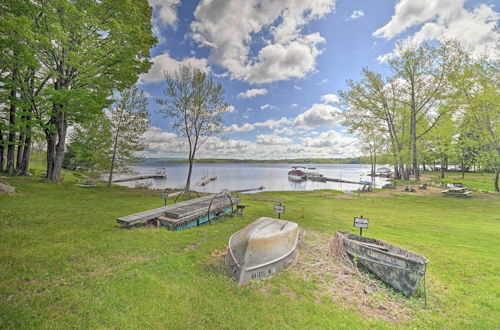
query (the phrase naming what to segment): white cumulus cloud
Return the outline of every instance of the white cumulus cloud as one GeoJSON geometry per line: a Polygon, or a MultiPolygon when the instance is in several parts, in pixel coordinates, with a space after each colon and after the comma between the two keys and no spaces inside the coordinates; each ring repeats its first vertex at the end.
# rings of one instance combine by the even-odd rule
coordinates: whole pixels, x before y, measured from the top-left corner
{"type": "MultiPolygon", "coordinates": [[[[337,132],[333,131],[328,131],[314,137],[307,137],[303,138],[301,143],[293,143],[292,139],[280,136],[276,134],[259,135],[255,142],[237,139],[224,139],[217,137],[210,137],[202,146],[198,152],[198,157],[203,158],[230,158],[275,159],[292,158],[299,154],[303,157],[319,158],[348,157],[356,156],[360,154],[359,148],[356,144],[356,140],[350,137],[344,136],[337,132]]],[[[180,138],[174,134],[162,131],[160,128],[152,127],[148,133],[147,138],[149,144],[145,154],[146,157],[187,157],[187,153],[188,147],[185,139],[180,138]]]]}
{"type": "Polygon", "coordinates": [[[359,18],[364,16],[364,11],[360,10],[354,10],[352,14],[351,14],[347,20],[355,20],[359,18]]]}
{"type": "Polygon", "coordinates": [[[295,77],[299,79],[315,69],[316,58],[321,52],[319,45],[326,41],[318,32],[306,33],[302,29],[312,21],[323,17],[334,10],[334,0],[283,0],[271,1],[249,0],[201,0],[194,13],[195,19],[191,24],[192,36],[195,41],[211,49],[210,60],[229,71],[232,77],[252,83],[267,83],[295,77]],[[265,39],[262,47],[255,52],[256,41],[260,41],[265,39]]]}
{"type": "Polygon", "coordinates": [[[293,142],[293,140],[289,138],[278,136],[280,135],[272,134],[261,134],[256,137],[256,139],[257,143],[262,144],[276,145],[277,144],[288,144],[293,142]]]}
{"type": "Polygon", "coordinates": [[[335,114],[340,112],[337,108],[332,106],[328,104],[313,104],[313,106],[304,112],[298,115],[295,119],[293,126],[304,129],[310,129],[316,126],[332,126],[337,124],[335,118],[335,114]]]}
{"type": "Polygon", "coordinates": [[[262,89],[250,89],[240,93],[236,96],[239,98],[251,98],[260,95],[266,95],[268,91],[264,88],[260,88],[262,89]]]}
{"type": "Polygon", "coordinates": [[[174,71],[178,69],[180,65],[192,65],[192,66],[203,70],[209,72],[210,70],[208,66],[207,60],[203,58],[200,59],[191,57],[185,58],[180,61],[170,57],[169,53],[165,53],[152,58],[153,64],[148,73],[140,75],[139,80],[139,84],[144,84],[156,82],[163,80],[165,72],[170,72],[174,71]]]}
{"type": "MultiPolygon", "coordinates": [[[[399,0],[395,7],[395,13],[387,24],[375,31],[372,35],[389,40],[413,27],[420,26],[408,39],[415,44],[419,44],[425,41],[446,39],[457,39],[460,43],[473,46],[476,54],[483,54],[488,50],[492,51],[498,41],[498,34],[493,30],[500,17],[499,13],[495,11],[493,5],[480,4],[469,10],[464,7],[465,0],[399,0]]],[[[387,60],[390,55],[385,54],[379,57],[379,61],[387,60]]]]}
{"type": "Polygon", "coordinates": [[[181,0],[149,0],[149,4],[154,8],[154,14],[161,23],[168,26],[175,27],[177,20],[177,7],[181,0]]]}
{"type": "Polygon", "coordinates": [[[339,103],[340,100],[339,99],[337,95],[333,94],[326,94],[322,96],[321,95],[321,100],[325,103],[339,103]]]}

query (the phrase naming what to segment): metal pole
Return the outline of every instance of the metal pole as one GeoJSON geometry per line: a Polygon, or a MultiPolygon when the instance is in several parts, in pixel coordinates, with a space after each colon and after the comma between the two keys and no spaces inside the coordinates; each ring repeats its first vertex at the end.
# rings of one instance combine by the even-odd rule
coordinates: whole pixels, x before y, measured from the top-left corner
{"type": "MultiPolygon", "coordinates": [[[[281,213],[279,211],[278,216],[279,220],[280,218],[281,213]]],[[[281,203],[279,203],[279,206],[281,206],[281,203]]]]}
{"type": "Polygon", "coordinates": [[[362,236],[362,228],[360,226],[360,236],[362,236]]]}
{"type": "Polygon", "coordinates": [[[427,265],[426,263],[424,270],[424,300],[425,298],[424,303],[424,308],[427,308],[427,301],[426,284],[426,271],[427,265]]]}

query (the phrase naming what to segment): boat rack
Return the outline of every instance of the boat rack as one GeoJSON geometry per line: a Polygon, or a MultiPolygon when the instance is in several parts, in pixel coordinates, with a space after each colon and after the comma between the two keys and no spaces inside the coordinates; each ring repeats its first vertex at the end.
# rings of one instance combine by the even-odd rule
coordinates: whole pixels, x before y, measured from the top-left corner
{"type": "Polygon", "coordinates": [[[231,192],[224,190],[221,193],[209,195],[154,209],[122,217],[116,219],[123,227],[128,228],[140,223],[150,223],[159,227],[163,226],[171,230],[178,230],[190,228],[207,222],[210,223],[214,219],[225,213],[234,213],[235,207],[240,201],[239,197],[231,196],[231,192]]]}

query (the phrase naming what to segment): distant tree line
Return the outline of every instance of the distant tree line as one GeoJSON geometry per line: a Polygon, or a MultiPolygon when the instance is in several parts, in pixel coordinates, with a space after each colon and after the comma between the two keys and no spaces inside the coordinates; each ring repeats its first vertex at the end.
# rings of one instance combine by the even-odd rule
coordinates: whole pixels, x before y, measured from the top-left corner
{"type": "Polygon", "coordinates": [[[386,159],[393,165],[396,178],[406,180],[413,176],[416,181],[420,181],[420,168],[426,164],[439,164],[443,175],[449,163],[458,164],[463,171],[473,168],[495,172],[495,190],[499,192],[500,154],[500,83],[499,49],[491,56],[473,57],[472,50],[463,47],[452,39],[439,43],[431,44],[425,43],[418,46],[408,43],[398,44],[394,55],[388,58],[389,74],[385,75],[363,68],[359,81],[347,80],[347,90],[339,91],[343,111],[340,118],[343,124],[349,128],[350,132],[358,135],[364,153],[370,157],[372,165],[376,163],[379,155],[390,155],[386,159]]]}
{"type": "Polygon", "coordinates": [[[119,147],[118,129],[113,130],[113,121],[105,122],[103,113],[114,103],[113,92],[126,90],[136,83],[138,75],[150,69],[149,50],[156,42],[151,29],[151,8],[146,0],[126,1],[103,0],[99,1],[77,0],[33,0],[29,1],[5,0],[0,3],[0,172],[11,174],[28,175],[31,150],[35,138],[43,138],[46,152],[46,178],[51,181],[61,181],[61,171],[69,127],[74,125],[77,131],[87,126],[96,125],[86,128],[104,133],[100,125],[109,125],[115,149],[119,147]]]}

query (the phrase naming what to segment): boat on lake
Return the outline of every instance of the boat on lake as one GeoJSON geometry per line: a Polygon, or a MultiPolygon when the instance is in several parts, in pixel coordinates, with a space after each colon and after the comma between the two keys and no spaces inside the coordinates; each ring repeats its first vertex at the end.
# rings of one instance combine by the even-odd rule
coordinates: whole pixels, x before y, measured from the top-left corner
{"type": "Polygon", "coordinates": [[[289,181],[298,182],[305,181],[307,177],[306,172],[305,174],[306,167],[302,166],[292,166],[292,171],[291,169],[288,173],[288,177],[289,181]]]}
{"type": "Polygon", "coordinates": [[[412,296],[422,276],[425,276],[428,259],[415,253],[410,251],[374,238],[366,237],[339,231],[335,232],[341,240],[342,245],[347,254],[364,266],[387,284],[408,297],[412,296]]]}
{"type": "Polygon", "coordinates": [[[261,217],[246,227],[233,234],[229,239],[228,252],[225,260],[230,269],[231,273],[240,284],[243,284],[250,280],[260,279],[271,276],[292,266],[298,257],[298,249],[299,227],[297,223],[284,220],[266,217],[261,217]]]}
{"type": "Polygon", "coordinates": [[[304,171],[304,172],[306,175],[306,179],[308,180],[322,182],[327,182],[326,177],[322,176],[324,175],[320,173],[319,172],[315,167],[307,167],[304,171]]]}
{"type": "Polygon", "coordinates": [[[153,176],[154,179],[163,179],[167,177],[167,172],[166,168],[157,168],[155,174],[153,176]]]}
{"type": "Polygon", "coordinates": [[[288,177],[289,181],[298,182],[305,181],[307,176],[306,175],[302,170],[299,170],[295,169],[288,172],[288,177]]]}

